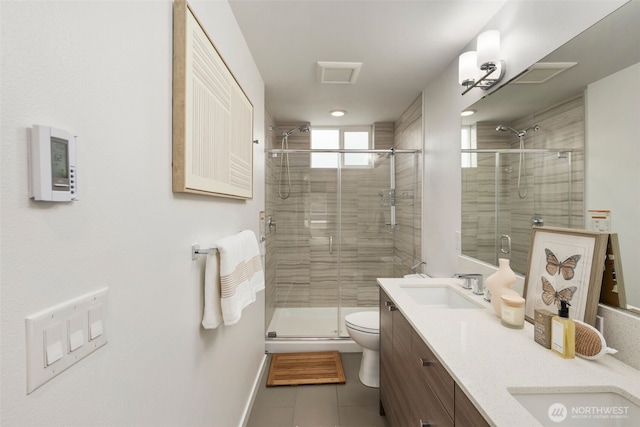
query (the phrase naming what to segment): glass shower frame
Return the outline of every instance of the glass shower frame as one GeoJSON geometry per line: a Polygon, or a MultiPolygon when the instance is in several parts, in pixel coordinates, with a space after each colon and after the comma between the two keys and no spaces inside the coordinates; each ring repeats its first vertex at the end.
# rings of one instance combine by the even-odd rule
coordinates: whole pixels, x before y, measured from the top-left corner
{"type": "Polygon", "coordinates": [[[418,180],[419,150],[385,149],[367,149],[355,150],[267,149],[267,187],[266,216],[274,226],[267,230],[267,281],[271,286],[266,295],[266,338],[289,339],[348,339],[343,317],[351,311],[377,310],[378,298],[377,277],[394,277],[396,263],[411,264],[418,256],[420,238],[413,233],[413,252],[405,259],[394,250],[394,218],[398,216],[400,222],[409,222],[412,228],[419,227],[419,207],[414,201],[418,180]],[[360,153],[371,155],[373,167],[344,168],[341,161],[338,169],[313,169],[309,166],[312,153],[333,153],[337,155],[360,153]],[[284,154],[289,156],[291,176],[292,198],[279,200],[276,189],[281,161],[284,154]],[[323,328],[317,320],[324,316],[334,319],[330,328],[323,328]],[[305,218],[301,221],[289,220],[289,214],[302,214],[305,218]],[[284,331],[271,325],[282,321],[289,326],[284,331]],[[403,162],[398,173],[391,159],[403,162]],[[403,174],[398,181],[402,188],[395,188],[396,173],[403,174]],[[306,157],[306,165],[301,167],[299,159],[306,157]],[[385,248],[389,249],[384,256],[379,255],[385,248]],[[382,175],[377,178],[367,174],[382,175]],[[335,205],[335,213],[329,212],[335,205]],[[300,225],[292,227],[293,221],[300,225]],[[410,172],[406,166],[410,162],[410,172]]]}
{"type": "Polygon", "coordinates": [[[477,156],[476,162],[466,160],[466,164],[476,164],[478,169],[485,167],[487,172],[470,179],[465,176],[465,167],[462,171],[462,217],[463,227],[462,253],[497,266],[498,258],[510,258],[513,270],[524,274],[527,266],[531,227],[541,225],[570,228],[581,218],[581,212],[574,211],[582,205],[576,202],[574,191],[574,170],[573,165],[574,149],[462,149],[462,155],[477,156]],[[520,154],[525,156],[528,191],[527,197],[520,199],[516,186],[519,158],[520,154]],[[469,203],[470,194],[478,200],[477,204],[469,203]],[[468,221],[476,221],[475,230],[467,225],[468,221]],[[471,229],[475,239],[469,237],[471,229]]]}

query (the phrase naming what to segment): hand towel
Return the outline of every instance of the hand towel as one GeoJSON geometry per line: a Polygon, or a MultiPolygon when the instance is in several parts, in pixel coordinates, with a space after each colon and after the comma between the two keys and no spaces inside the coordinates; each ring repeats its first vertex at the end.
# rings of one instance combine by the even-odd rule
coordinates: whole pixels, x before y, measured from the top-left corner
{"type": "Polygon", "coordinates": [[[223,321],[221,301],[219,265],[219,256],[217,252],[207,255],[205,267],[204,300],[204,310],[202,324],[205,329],[216,329],[223,321]]]}
{"type": "Polygon", "coordinates": [[[225,325],[233,325],[240,320],[242,310],[256,300],[256,293],[264,288],[264,278],[257,240],[254,233],[249,230],[245,230],[235,235],[223,238],[215,243],[220,254],[220,271],[221,303],[223,320],[225,325]]]}

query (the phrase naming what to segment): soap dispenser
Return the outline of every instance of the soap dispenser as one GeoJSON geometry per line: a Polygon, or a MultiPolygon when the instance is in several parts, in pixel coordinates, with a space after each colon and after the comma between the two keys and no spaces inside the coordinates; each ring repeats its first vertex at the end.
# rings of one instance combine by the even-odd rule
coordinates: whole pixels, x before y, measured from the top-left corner
{"type": "Polygon", "coordinates": [[[551,338],[552,342],[551,349],[565,359],[571,359],[575,357],[575,324],[573,320],[569,318],[569,303],[563,300],[560,300],[561,306],[558,312],[558,316],[553,316],[551,324],[551,338]]]}

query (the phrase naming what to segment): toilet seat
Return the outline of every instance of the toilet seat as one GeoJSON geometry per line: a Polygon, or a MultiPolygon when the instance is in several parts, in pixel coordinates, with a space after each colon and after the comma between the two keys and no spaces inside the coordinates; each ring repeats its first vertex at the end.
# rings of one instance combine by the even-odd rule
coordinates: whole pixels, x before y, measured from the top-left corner
{"type": "Polygon", "coordinates": [[[358,312],[350,314],[345,317],[345,322],[347,326],[355,330],[366,333],[375,334],[379,334],[379,311],[365,311],[363,312],[358,312]]]}

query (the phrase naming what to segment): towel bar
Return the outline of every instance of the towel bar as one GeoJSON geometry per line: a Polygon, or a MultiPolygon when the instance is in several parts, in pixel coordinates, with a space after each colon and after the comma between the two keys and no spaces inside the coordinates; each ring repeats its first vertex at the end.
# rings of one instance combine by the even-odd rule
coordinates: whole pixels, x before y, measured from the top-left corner
{"type": "Polygon", "coordinates": [[[196,259],[197,255],[209,254],[213,254],[219,250],[215,247],[213,247],[206,249],[201,249],[199,245],[196,244],[191,247],[192,260],[196,259]]]}

